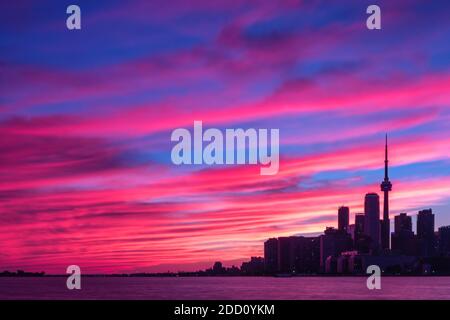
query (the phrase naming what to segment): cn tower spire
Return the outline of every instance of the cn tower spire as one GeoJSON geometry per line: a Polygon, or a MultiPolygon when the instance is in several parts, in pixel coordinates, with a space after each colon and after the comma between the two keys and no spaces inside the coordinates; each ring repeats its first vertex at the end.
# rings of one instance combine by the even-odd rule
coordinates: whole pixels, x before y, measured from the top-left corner
{"type": "Polygon", "coordinates": [[[381,222],[381,244],[383,249],[389,249],[390,224],[389,219],[389,193],[392,189],[392,185],[389,180],[388,173],[388,150],[387,133],[385,139],[385,161],[384,179],[380,185],[381,189],[384,193],[383,212],[383,219],[381,222]]]}
{"type": "Polygon", "coordinates": [[[385,140],[385,174],[384,178],[385,180],[389,180],[388,175],[388,148],[387,135],[386,133],[385,140]]]}

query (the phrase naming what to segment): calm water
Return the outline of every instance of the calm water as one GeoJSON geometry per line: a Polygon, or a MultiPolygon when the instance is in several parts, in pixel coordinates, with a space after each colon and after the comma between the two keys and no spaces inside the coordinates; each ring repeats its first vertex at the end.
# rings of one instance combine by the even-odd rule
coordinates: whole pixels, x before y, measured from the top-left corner
{"type": "Polygon", "coordinates": [[[304,278],[238,277],[162,278],[82,278],[81,290],[66,290],[66,278],[62,277],[55,278],[0,278],[0,299],[176,299],[298,299],[450,299],[450,277],[440,277],[426,278],[422,277],[382,278],[382,290],[367,290],[365,277],[331,278],[312,277],[304,278]]]}

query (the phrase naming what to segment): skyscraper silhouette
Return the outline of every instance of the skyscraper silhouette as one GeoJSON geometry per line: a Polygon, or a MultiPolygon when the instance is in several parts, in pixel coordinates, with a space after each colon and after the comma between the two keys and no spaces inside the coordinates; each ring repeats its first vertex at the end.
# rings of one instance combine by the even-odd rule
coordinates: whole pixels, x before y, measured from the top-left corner
{"type": "Polygon", "coordinates": [[[411,216],[409,216],[405,213],[400,213],[400,214],[394,217],[394,232],[397,233],[404,231],[412,232],[412,221],[411,216]]]}
{"type": "Polygon", "coordinates": [[[365,195],[364,211],[364,215],[365,219],[364,224],[364,233],[371,238],[371,242],[370,246],[373,251],[377,251],[380,246],[380,217],[379,198],[378,194],[374,193],[369,193],[365,195]]]}
{"type": "Polygon", "coordinates": [[[349,207],[341,206],[338,210],[338,229],[341,230],[347,230],[349,225],[349,207]]]}
{"type": "Polygon", "coordinates": [[[439,253],[443,256],[450,256],[450,226],[443,226],[438,229],[439,235],[439,253]]]}
{"type": "Polygon", "coordinates": [[[388,152],[387,137],[386,133],[385,148],[385,172],[384,179],[380,185],[381,189],[384,193],[383,208],[383,219],[380,223],[381,227],[381,249],[389,249],[390,228],[389,213],[389,193],[392,189],[392,184],[389,180],[388,173],[388,152]]]}
{"type": "Polygon", "coordinates": [[[269,274],[273,274],[277,272],[278,270],[278,239],[276,238],[269,238],[264,244],[264,268],[266,273],[269,274]]]}
{"type": "Polygon", "coordinates": [[[356,238],[356,234],[360,235],[364,233],[364,226],[365,218],[364,213],[359,213],[355,214],[355,236],[356,238]]]}
{"type": "Polygon", "coordinates": [[[414,234],[412,230],[412,221],[411,216],[409,216],[405,213],[401,213],[394,217],[394,231],[391,237],[391,242],[392,252],[399,254],[405,255],[412,256],[416,255],[417,251],[416,239],[414,234]]]}
{"type": "Polygon", "coordinates": [[[423,256],[432,256],[435,251],[435,235],[434,231],[435,219],[434,215],[431,209],[420,210],[417,217],[417,236],[419,243],[419,253],[423,256]]]}
{"type": "Polygon", "coordinates": [[[343,230],[339,230],[331,227],[327,227],[323,235],[320,236],[320,267],[323,272],[326,268],[326,261],[329,256],[336,258],[341,253],[352,249],[353,243],[351,237],[347,232],[343,230]]]}

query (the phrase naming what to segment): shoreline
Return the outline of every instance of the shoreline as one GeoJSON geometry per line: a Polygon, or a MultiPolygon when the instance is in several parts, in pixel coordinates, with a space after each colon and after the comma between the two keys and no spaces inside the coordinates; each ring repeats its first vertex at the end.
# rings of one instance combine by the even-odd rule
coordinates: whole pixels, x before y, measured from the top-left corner
{"type": "MultiPolygon", "coordinates": [[[[80,277],[99,278],[244,278],[278,278],[282,279],[289,278],[357,278],[370,276],[370,274],[360,274],[354,275],[350,274],[334,275],[336,274],[324,275],[251,275],[253,276],[245,275],[175,275],[155,275],[151,274],[147,275],[134,275],[94,274],[85,274],[80,277]]],[[[431,275],[415,274],[396,275],[390,274],[382,274],[383,277],[395,277],[402,278],[406,277],[415,278],[421,278],[450,277],[450,274],[435,274],[431,275]]],[[[22,276],[16,275],[0,276],[0,278],[48,278],[63,277],[67,278],[71,274],[56,274],[50,275],[36,275],[22,276]]]]}

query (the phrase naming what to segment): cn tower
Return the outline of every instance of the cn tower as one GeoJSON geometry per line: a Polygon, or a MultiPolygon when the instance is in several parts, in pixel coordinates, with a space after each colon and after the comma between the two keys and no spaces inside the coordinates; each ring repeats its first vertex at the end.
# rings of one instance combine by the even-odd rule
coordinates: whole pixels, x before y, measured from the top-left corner
{"type": "Polygon", "coordinates": [[[388,173],[388,152],[387,135],[386,133],[385,148],[385,170],[384,179],[380,185],[381,189],[384,193],[383,210],[383,220],[381,220],[381,245],[382,249],[389,249],[390,245],[389,244],[390,231],[389,210],[389,193],[392,189],[392,184],[389,180],[388,173]]]}

